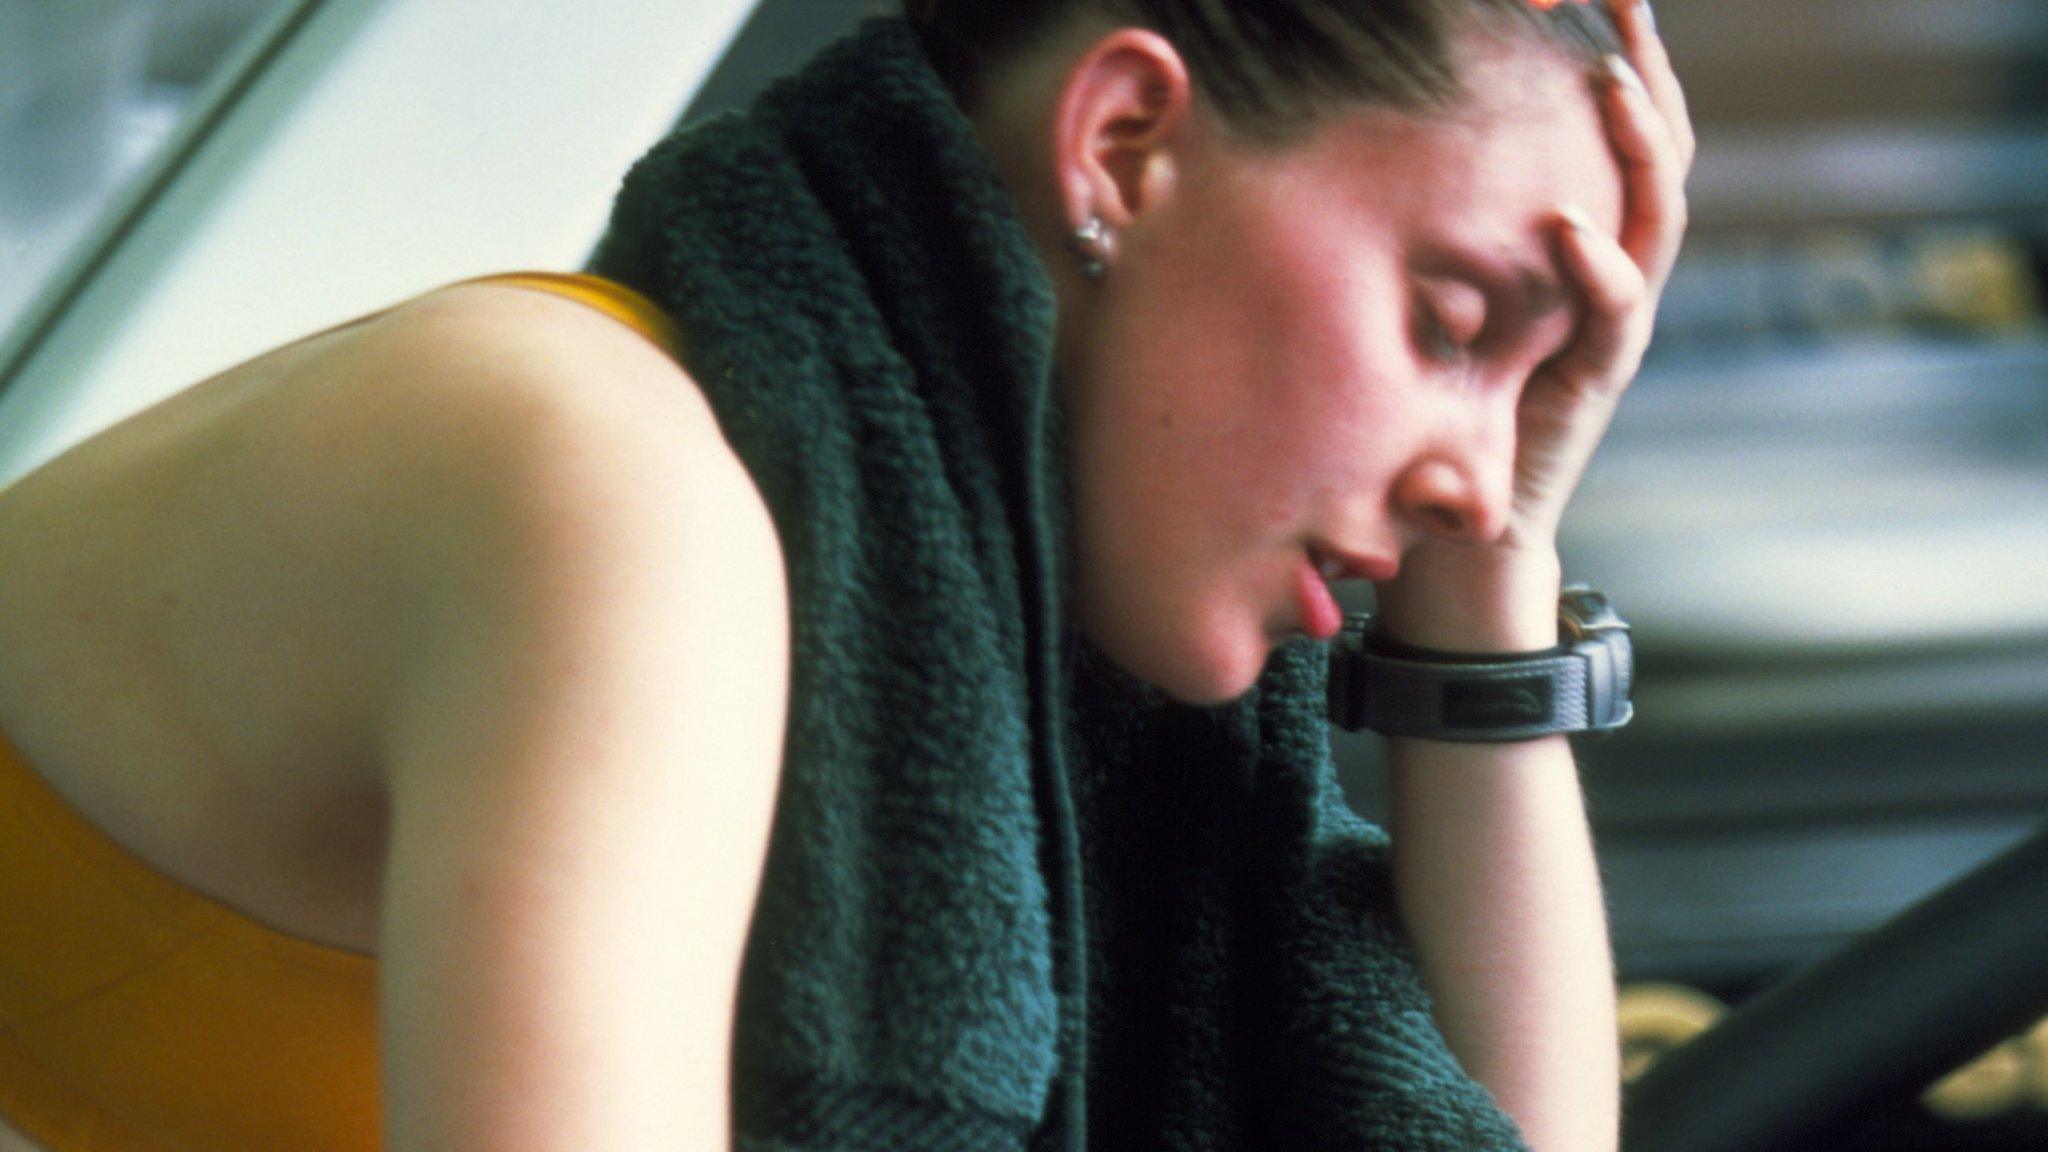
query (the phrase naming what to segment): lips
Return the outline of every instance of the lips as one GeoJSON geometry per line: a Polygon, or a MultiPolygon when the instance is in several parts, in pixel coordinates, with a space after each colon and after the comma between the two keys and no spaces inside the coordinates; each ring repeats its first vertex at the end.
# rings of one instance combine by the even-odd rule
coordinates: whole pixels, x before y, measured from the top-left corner
{"type": "Polygon", "coordinates": [[[1297,622],[1302,632],[1316,640],[1329,640],[1342,630],[1343,614],[1330,587],[1336,582],[1347,579],[1392,580],[1398,571],[1398,560],[1360,555],[1329,548],[1318,542],[1311,542],[1297,566],[1296,592],[1297,622]]]}
{"type": "Polygon", "coordinates": [[[1399,567],[1398,559],[1370,556],[1347,552],[1316,542],[1310,546],[1311,561],[1324,580],[1331,583],[1349,579],[1362,579],[1377,582],[1391,581],[1396,577],[1399,567]]]}
{"type": "Polygon", "coordinates": [[[1312,556],[1304,559],[1297,569],[1296,593],[1300,627],[1311,639],[1328,640],[1341,631],[1343,620],[1342,613],[1312,556]]]}

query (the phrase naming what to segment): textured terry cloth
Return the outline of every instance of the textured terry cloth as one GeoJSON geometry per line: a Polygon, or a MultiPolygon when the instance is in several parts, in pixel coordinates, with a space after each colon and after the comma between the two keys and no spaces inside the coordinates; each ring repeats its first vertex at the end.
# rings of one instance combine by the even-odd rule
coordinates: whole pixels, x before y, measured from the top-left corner
{"type": "Polygon", "coordinates": [[[901,20],[876,18],[739,113],[682,131],[658,144],[628,175],[592,270],[638,288],[677,320],[685,363],[768,503],[784,547],[792,601],[792,697],[778,810],[742,977],[734,1046],[736,1145],[748,1152],[986,1150],[1519,1149],[1513,1126],[1445,1048],[1394,913],[1384,835],[1346,810],[1330,765],[1323,683],[1327,646],[1302,639],[1277,653],[1252,694],[1213,710],[1178,705],[1123,674],[1064,625],[1067,495],[1051,362],[1052,287],[988,158],[901,20]]]}

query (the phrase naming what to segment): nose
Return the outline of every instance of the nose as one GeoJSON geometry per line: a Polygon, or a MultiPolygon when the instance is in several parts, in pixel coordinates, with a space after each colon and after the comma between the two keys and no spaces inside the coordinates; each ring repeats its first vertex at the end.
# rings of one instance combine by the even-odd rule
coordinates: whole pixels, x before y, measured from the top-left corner
{"type": "Polygon", "coordinates": [[[1455,443],[1434,448],[1418,457],[1398,477],[1392,494],[1400,517],[1421,535],[1485,544],[1498,538],[1505,529],[1512,502],[1514,439],[1511,420],[1504,434],[1499,428],[1475,429],[1455,443]]]}

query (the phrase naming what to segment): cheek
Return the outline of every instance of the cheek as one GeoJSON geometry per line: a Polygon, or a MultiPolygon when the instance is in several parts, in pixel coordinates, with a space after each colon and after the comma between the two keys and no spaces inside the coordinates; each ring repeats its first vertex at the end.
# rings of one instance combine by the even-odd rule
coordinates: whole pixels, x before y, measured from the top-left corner
{"type": "Polygon", "coordinates": [[[1310,477],[1322,485],[1355,489],[1378,478],[1389,443],[1404,439],[1418,416],[1419,379],[1395,308],[1332,293],[1327,299],[1352,299],[1348,308],[1302,309],[1272,317],[1274,375],[1264,402],[1287,449],[1300,458],[1310,477]]]}
{"type": "Polygon", "coordinates": [[[1386,485],[1388,436],[1400,439],[1402,419],[1413,417],[1413,362],[1392,253],[1312,212],[1272,219],[1226,208],[1233,226],[1125,247],[1087,349],[1092,394],[1082,399],[1076,498],[1087,492],[1098,513],[1097,545],[1131,563],[1178,560],[1196,566],[1237,563],[1243,552],[1269,552],[1276,542],[1357,519],[1361,490],[1386,485]]]}

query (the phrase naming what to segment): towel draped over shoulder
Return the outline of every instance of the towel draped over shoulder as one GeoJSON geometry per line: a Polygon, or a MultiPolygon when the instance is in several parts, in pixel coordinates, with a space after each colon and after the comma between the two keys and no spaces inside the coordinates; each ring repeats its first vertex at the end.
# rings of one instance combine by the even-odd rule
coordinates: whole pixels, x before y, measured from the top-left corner
{"type": "Polygon", "coordinates": [[[672,133],[627,176],[592,269],[647,294],[678,324],[686,365],[772,510],[791,589],[791,699],[778,808],[742,973],[733,1058],[736,1147],[751,1152],[994,1152],[1522,1150],[1514,1125],[1456,1062],[1436,1027],[1393,903],[1385,834],[1346,807],[1332,769],[1325,713],[1325,645],[1303,639],[1277,650],[1251,693],[1214,709],[1181,705],[1121,671],[1066,622],[1069,500],[1052,358],[1052,285],[989,158],[902,20],[877,17],[763,94],[750,109],[672,133]]]}

